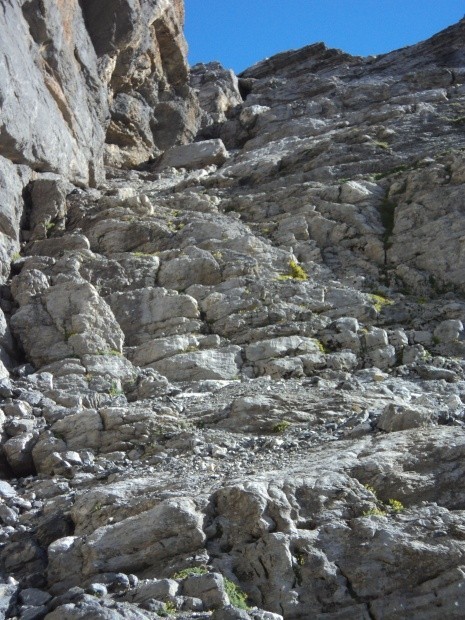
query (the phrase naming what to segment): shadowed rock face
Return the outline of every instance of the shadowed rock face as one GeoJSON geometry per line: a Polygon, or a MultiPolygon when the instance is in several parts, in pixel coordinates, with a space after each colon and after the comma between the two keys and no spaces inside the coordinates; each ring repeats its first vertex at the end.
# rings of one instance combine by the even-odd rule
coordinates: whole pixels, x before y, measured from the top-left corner
{"type": "Polygon", "coordinates": [[[107,164],[133,166],[153,157],[174,144],[191,140],[197,131],[198,107],[188,88],[187,49],[183,35],[184,7],[182,2],[168,2],[164,0],[122,0],[116,3],[91,0],[81,1],[86,24],[97,54],[102,72],[108,82],[111,116],[111,120],[107,132],[107,164]]]}
{"type": "Polygon", "coordinates": [[[154,619],[170,614],[183,620],[366,620],[462,618],[465,605],[465,339],[465,224],[465,94],[464,21],[415,46],[378,57],[358,58],[318,43],[265,60],[237,76],[215,63],[186,68],[182,2],[137,0],[9,1],[2,4],[0,154],[0,508],[0,616],[49,619],[154,619]]]}
{"type": "Polygon", "coordinates": [[[189,88],[185,40],[182,32],[184,13],[183,2],[124,0],[119,2],[38,0],[8,0],[3,3],[0,18],[0,100],[2,111],[0,122],[0,173],[7,200],[2,202],[2,231],[11,239],[10,248],[17,247],[18,214],[22,189],[32,177],[44,172],[55,173],[81,186],[100,184],[104,178],[104,153],[110,166],[132,166],[151,159],[170,146],[191,140],[197,131],[198,106],[189,88]]]}

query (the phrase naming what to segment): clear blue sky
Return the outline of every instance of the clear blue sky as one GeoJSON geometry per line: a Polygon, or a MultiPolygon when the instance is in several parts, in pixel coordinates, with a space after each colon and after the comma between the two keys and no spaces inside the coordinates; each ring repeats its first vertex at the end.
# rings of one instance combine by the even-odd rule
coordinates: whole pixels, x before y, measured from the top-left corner
{"type": "Polygon", "coordinates": [[[460,20],[465,15],[465,0],[185,0],[186,10],[186,35],[189,45],[189,64],[218,60],[225,66],[238,72],[265,58],[281,51],[298,48],[322,40],[329,46],[339,48],[355,55],[380,54],[421,41],[460,20]]]}

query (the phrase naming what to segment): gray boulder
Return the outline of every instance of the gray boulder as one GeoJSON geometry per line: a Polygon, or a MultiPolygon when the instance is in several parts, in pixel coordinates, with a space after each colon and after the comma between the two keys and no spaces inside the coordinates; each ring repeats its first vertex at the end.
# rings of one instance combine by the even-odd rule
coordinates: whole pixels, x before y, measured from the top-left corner
{"type": "Polygon", "coordinates": [[[220,166],[227,161],[229,155],[222,141],[218,139],[213,139],[181,146],[173,147],[165,152],[158,166],[162,169],[171,167],[193,169],[202,168],[213,164],[214,165],[220,166]]]}

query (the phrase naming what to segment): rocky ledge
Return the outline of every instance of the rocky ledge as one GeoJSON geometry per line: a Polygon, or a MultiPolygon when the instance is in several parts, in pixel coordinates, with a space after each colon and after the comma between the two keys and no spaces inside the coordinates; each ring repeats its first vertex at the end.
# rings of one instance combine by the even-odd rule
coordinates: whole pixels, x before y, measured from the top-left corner
{"type": "Polygon", "coordinates": [[[461,618],[465,604],[465,340],[464,335],[465,211],[465,20],[421,44],[378,57],[360,58],[317,44],[270,58],[237,76],[215,63],[187,68],[182,30],[183,6],[178,1],[44,2],[9,0],[3,8],[0,74],[0,156],[2,281],[0,303],[0,615],[25,620],[196,618],[218,620],[461,618]],[[19,47],[24,67],[10,64],[19,47]],[[15,75],[30,76],[21,92],[15,75]],[[33,121],[25,137],[25,115],[33,121]]]}

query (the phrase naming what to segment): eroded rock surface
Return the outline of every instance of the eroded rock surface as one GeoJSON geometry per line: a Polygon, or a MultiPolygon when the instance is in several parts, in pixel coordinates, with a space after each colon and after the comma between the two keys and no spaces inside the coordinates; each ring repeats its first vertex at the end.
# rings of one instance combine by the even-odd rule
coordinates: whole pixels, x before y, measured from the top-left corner
{"type": "Polygon", "coordinates": [[[63,3],[10,1],[5,4],[9,35],[0,44],[2,55],[14,44],[25,47],[23,62],[38,104],[28,140],[22,135],[25,99],[15,100],[12,74],[0,83],[8,95],[0,132],[0,223],[3,282],[0,292],[0,610],[4,617],[54,620],[176,617],[184,620],[462,618],[464,605],[465,319],[463,238],[465,71],[464,20],[422,44],[379,57],[357,58],[318,44],[267,59],[237,76],[214,63],[187,68],[182,30],[183,4],[169,0],[63,3]],[[45,132],[39,115],[60,113],[53,132],[45,132]],[[52,146],[66,146],[58,161],[52,146]],[[102,179],[104,150],[108,179],[102,179]]]}

